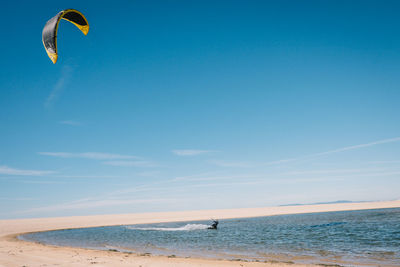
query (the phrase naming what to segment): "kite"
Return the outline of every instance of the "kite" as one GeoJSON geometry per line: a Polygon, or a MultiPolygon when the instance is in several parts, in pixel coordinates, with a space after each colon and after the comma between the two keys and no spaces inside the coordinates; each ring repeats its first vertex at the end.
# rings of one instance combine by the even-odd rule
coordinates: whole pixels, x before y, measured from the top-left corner
{"type": "Polygon", "coordinates": [[[67,20],[73,24],[81,30],[84,35],[88,35],[87,34],[89,30],[89,26],[88,22],[82,13],[76,10],[72,9],[66,9],[61,11],[47,22],[44,27],[42,33],[42,38],[43,44],[48,55],[54,64],[56,63],[58,57],[57,48],[57,32],[59,23],[61,19],[67,20]]]}

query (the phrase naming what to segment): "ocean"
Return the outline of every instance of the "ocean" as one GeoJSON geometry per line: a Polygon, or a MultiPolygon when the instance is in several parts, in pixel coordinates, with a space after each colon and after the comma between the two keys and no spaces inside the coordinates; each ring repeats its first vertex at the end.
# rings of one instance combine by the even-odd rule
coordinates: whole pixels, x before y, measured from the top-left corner
{"type": "Polygon", "coordinates": [[[220,220],[218,230],[206,229],[213,221],[201,221],[115,226],[62,230],[33,233],[22,235],[21,239],[59,246],[67,246],[116,251],[146,255],[163,255],[171,257],[195,257],[219,259],[253,261],[329,264],[348,266],[400,266],[400,208],[388,209],[316,213],[285,215],[240,219],[220,220]]]}

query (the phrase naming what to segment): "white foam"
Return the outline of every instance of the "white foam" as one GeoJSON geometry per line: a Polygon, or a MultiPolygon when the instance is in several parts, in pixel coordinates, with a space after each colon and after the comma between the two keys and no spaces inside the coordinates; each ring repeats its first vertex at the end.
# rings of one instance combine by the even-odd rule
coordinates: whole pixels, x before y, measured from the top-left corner
{"type": "Polygon", "coordinates": [[[159,227],[147,227],[143,228],[131,226],[126,226],[127,229],[136,230],[142,230],[161,231],[183,231],[202,230],[206,229],[210,226],[209,225],[199,224],[186,224],[185,226],[173,228],[159,227]]]}

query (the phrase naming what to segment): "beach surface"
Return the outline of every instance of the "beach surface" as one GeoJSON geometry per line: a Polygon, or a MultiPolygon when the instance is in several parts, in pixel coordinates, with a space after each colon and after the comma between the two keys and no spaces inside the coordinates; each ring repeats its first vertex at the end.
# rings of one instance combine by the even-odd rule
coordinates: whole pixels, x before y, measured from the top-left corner
{"type": "Polygon", "coordinates": [[[10,267],[35,266],[126,266],[148,267],[168,266],[211,266],[297,266],[313,266],[309,265],[293,264],[296,259],[292,257],[266,259],[266,262],[254,262],[204,259],[192,258],[181,258],[170,256],[137,255],[137,254],[66,247],[58,247],[19,240],[17,236],[23,233],[74,228],[152,223],[186,221],[207,220],[211,218],[226,219],[292,214],[339,211],[390,208],[400,208],[400,200],[394,201],[329,204],[285,206],[258,208],[211,210],[172,212],[145,213],[112,215],[103,215],[49,218],[4,220],[0,220],[0,266],[10,267]]]}

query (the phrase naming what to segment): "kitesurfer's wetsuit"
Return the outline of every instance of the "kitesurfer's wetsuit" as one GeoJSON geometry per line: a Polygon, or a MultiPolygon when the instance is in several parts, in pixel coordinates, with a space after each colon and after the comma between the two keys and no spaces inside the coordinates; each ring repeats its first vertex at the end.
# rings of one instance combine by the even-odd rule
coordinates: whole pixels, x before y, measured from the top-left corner
{"type": "Polygon", "coordinates": [[[210,229],[217,229],[218,223],[219,223],[218,220],[214,220],[211,226],[207,228],[210,229]]]}

